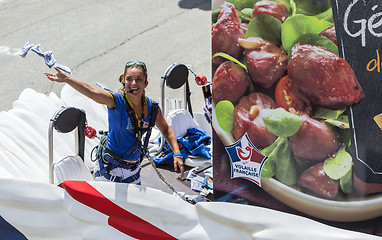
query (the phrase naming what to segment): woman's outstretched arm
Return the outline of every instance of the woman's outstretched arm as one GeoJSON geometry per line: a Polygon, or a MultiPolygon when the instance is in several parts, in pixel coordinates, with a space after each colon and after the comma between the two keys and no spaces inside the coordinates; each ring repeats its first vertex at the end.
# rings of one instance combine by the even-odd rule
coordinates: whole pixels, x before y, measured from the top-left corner
{"type": "Polygon", "coordinates": [[[114,109],[115,107],[114,97],[112,93],[97,89],[96,89],[92,87],[88,84],[75,79],[69,76],[64,73],[59,69],[56,68],[54,69],[58,72],[54,74],[45,72],[46,73],[44,73],[47,78],[52,81],[66,83],[82,94],[88,97],[98,103],[107,105],[109,108],[114,109]]]}

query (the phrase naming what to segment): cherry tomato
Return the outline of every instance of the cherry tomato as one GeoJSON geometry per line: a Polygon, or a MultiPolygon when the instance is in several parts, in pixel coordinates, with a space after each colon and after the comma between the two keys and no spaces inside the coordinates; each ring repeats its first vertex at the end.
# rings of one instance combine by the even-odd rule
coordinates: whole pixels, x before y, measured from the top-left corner
{"type": "Polygon", "coordinates": [[[298,97],[296,93],[293,91],[290,79],[288,76],[285,76],[281,79],[280,79],[276,87],[275,92],[275,100],[279,107],[281,107],[290,112],[294,112],[299,113],[304,112],[308,114],[311,112],[311,107],[306,105],[305,102],[307,102],[298,97]]]}

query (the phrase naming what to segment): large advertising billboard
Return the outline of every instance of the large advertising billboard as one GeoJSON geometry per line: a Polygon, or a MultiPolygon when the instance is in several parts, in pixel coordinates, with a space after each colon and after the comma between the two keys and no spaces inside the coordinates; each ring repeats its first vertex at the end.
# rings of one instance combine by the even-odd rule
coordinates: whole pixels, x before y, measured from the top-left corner
{"type": "Polygon", "coordinates": [[[242,197],[252,204],[309,217],[334,226],[378,235],[382,234],[382,135],[381,126],[382,110],[380,49],[382,33],[382,8],[380,1],[296,0],[263,1],[251,0],[230,0],[226,1],[213,1],[212,14],[212,58],[213,80],[212,87],[214,136],[213,137],[214,193],[216,197],[232,194],[242,197]]]}

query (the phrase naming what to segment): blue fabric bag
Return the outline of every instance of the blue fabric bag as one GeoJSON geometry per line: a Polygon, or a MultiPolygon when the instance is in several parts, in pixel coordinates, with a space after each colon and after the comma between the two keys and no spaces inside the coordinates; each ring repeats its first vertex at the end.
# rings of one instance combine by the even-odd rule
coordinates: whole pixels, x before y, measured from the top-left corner
{"type": "MultiPolygon", "coordinates": [[[[210,147],[205,146],[211,144],[211,137],[207,135],[203,129],[195,128],[189,128],[186,135],[177,139],[179,145],[180,151],[183,157],[183,160],[187,158],[189,155],[207,159],[211,159],[210,147]]],[[[166,164],[173,165],[173,153],[168,143],[163,149],[160,155],[162,157],[153,157],[154,164],[166,164]]],[[[161,143],[161,138],[158,138],[159,144],[161,143]]]]}

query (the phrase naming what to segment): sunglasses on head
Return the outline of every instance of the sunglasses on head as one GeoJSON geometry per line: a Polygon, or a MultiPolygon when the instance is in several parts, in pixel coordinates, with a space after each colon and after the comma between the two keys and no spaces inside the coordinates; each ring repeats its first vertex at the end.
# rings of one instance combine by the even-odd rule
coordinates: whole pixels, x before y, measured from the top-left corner
{"type": "Polygon", "coordinates": [[[127,61],[125,68],[126,68],[134,66],[142,67],[142,68],[146,69],[146,64],[140,61],[129,61],[128,63],[127,61]]]}

